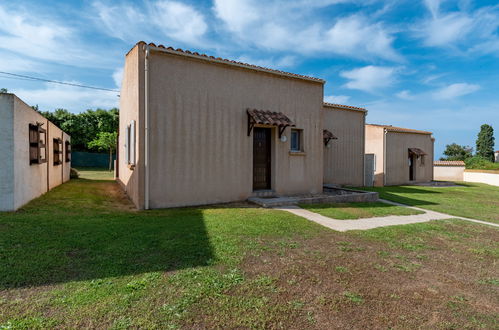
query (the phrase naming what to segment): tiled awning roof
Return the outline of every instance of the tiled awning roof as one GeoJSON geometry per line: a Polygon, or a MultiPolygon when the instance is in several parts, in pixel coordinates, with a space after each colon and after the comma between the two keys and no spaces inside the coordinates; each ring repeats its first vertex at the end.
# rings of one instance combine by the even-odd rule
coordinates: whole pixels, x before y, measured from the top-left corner
{"type": "Polygon", "coordinates": [[[408,148],[409,154],[413,154],[419,157],[420,156],[428,155],[424,152],[424,151],[418,148],[409,148],[409,150],[408,148]]]}
{"type": "Polygon", "coordinates": [[[330,140],[331,139],[338,139],[333,133],[328,130],[324,129],[323,132],[323,138],[326,139],[330,140]]]}
{"type": "Polygon", "coordinates": [[[280,112],[272,112],[267,110],[247,109],[247,112],[254,124],[269,125],[281,127],[285,127],[290,126],[294,127],[295,125],[292,120],[287,117],[287,116],[280,112]]]}

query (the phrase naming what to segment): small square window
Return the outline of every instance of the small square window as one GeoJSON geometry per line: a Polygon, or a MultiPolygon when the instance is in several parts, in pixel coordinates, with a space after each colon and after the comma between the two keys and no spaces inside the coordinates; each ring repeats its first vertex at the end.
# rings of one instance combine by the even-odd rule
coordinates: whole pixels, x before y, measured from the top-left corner
{"type": "Polygon", "coordinates": [[[35,124],[29,124],[29,153],[30,165],[35,164],[41,164],[46,162],[46,132],[41,126],[43,125],[40,123],[35,124]]]}
{"type": "Polygon", "coordinates": [[[303,150],[303,143],[302,130],[296,129],[291,129],[290,149],[291,151],[296,152],[302,152],[303,150]]]}
{"type": "Polygon", "coordinates": [[[71,145],[69,141],[65,141],[65,162],[70,162],[71,160],[71,145]]]}
{"type": "Polygon", "coordinates": [[[58,165],[62,164],[62,140],[59,138],[54,138],[53,141],[53,165],[58,165]]]}

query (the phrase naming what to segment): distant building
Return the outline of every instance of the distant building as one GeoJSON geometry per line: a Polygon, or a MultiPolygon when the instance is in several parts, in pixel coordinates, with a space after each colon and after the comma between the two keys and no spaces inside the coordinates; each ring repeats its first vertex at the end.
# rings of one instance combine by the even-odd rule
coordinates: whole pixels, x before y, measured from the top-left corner
{"type": "Polygon", "coordinates": [[[373,182],[375,186],[396,185],[429,182],[433,180],[434,139],[431,132],[417,130],[391,126],[389,125],[380,125],[368,124],[366,127],[366,146],[365,150],[366,154],[374,155],[374,175],[373,182]]]}
{"type": "Polygon", "coordinates": [[[13,94],[0,92],[0,211],[13,211],[58,185],[69,180],[71,164],[71,155],[70,136],[61,130],[13,94]]]}
{"type": "Polygon", "coordinates": [[[497,150],[496,152],[495,150],[494,156],[495,162],[498,163],[499,163],[499,150],[497,150]]]}

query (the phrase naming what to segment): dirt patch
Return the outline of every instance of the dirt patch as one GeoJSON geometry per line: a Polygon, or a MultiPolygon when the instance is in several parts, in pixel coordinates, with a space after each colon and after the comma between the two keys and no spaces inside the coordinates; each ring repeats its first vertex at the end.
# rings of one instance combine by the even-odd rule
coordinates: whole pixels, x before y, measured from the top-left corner
{"type": "MultiPolygon", "coordinates": [[[[388,243],[369,241],[350,235],[331,234],[309,240],[297,240],[301,248],[289,249],[283,254],[272,251],[256,256],[248,256],[243,264],[243,269],[249,278],[255,278],[263,274],[276,279],[279,291],[271,296],[269,305],[285,305],[294,304],[299,306],[291,319],[277,320],[275,326],[282,322],[288,323],[284,328],[364,328],[467,327],[491,326],[497,321],[499,292],[496,285],[479,284],[482,279],[497,276],[497,258],[481,258],[468,249],[474,236],[447,239],[440,237],[429,238],[425,243],[429,248],[416,251],[390,247],[388,243]]],[[[497,238],[497,232],[484,235],[497,238]]]]}

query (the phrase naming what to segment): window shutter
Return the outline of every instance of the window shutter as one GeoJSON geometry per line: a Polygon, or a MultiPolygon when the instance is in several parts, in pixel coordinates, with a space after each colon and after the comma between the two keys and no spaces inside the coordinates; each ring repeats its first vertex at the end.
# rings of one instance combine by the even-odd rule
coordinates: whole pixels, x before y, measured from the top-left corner
{"type": "Polygon", "coordinates": [[[130,123],[130,162],[131,164],[135,164],[135,146],[136,148],[135,141],[135,122],[133,119],[130,123]]]}
{"type": "Polygon", "coordinates": [[[125,158],[126,164],[130,164],[130,126],[128,126],[126,127],[125,140],[125,158]]]}

